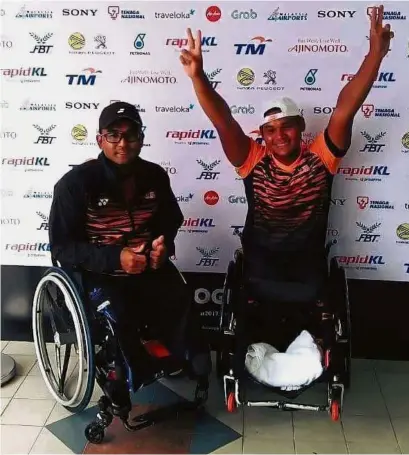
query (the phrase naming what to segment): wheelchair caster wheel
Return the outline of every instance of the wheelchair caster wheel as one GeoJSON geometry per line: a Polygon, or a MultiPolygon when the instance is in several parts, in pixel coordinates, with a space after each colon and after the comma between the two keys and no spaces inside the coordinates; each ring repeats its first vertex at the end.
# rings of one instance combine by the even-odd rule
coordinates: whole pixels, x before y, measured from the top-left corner
{"type": "Polygon", "coordinates": [[[237,405],[236,400],[234,392],[230,392],[227,398],[227,408],[228,412],[232,413],[236,411],[237,405]]]}
{"type": "Polygon", "coordinates": [[[195,396],[194,400],[196,404],[198,407],[202,407],[207,402],[208,398],[208,389],[204,389],[197,387],[195,392],[195,396]]]}
{"type": "Polygon", "coordinates": [[[339,420],[340,412],[340,406],[338,401],[332,401],[330,408],[330,413],[332,421],[337,421],[339,420]]]}
{"type": "Polygon", "coordinates": [[[95,444],[99,444],[103,441],[104,437],[104,428],[99,424],[95,422],[88,425],[85,430],[85,435],[87,440],[91,443],[95,444]]]}

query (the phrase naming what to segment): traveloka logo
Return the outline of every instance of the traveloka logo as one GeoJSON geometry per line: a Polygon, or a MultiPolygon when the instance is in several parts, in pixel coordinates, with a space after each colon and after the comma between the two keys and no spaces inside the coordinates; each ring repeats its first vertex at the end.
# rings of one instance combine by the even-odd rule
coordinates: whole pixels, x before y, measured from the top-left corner
{"type": "Polygon", "coordinates": [[[8,251],[19,254],[22,253],[30,257],[42,257],[46,256],[50,251],[50,244],[48,243],[34,242],[36,243],[16,243],[12,244],[8,243],[5,246],[5,250],[8,251]]]}
{"type": "Polygon", "coordinates": [[[182,203],[187,203],[191,202],[194,196],[194,194],[192,193],[187,194],[189,195],[185,195],[177,196],[176,198],[177,202],[182,203]]]}
{"type": "Polygon", "coordinates": [[[86,74],[69,74],[65,75],[65,77],[68,78],[68,85],[89,85],[94,86],[96,81],[97,76],[103,72],[101,70],[97,70],[93,68],[87,68],[81,71],[86,74]],[[88,73],[90,74],[88,76],[87,73],[88,73]]]}
{"type": "Polygon", "coordinates": [[[363,114],[365,118],[371,118],[373,114],[374,116],[375,117],[400,117],[400,113],[394,110],[396,109],[392,108],[377,108],[372,104],[363,104],[361,107],[361,111],[363,114]]]}
{"type": "Polygon", "coordinates": [[[357,196],[357,205],[360,210],[373,209],[377,210],[382,209],[392,210],[394,209],[394,205],[389,202],[391,201],[379,200],[370,200],[369,197],[365,196],[357,196]]]}
{"type": "Polygon", "coordinates": [[[155,106],[155,111],[159,113],[168,113],[172,114],[189,113],[194,108],[194,104],[191,104],[187,106],[175,106],[177,105],[171,106],[155,106]]]}
{"type": "Polygon", "coordinates": [[[397,244],[409,244],[409,223],[403,223],[398,226],[396,230],[396,233],[397,237],[401,240],[396,241],[397,244]]]}
{"type": "Polygon", "coordinates": [[[319,69],[309,69],[304,78],[305,86],[300,87],[300,90],[305,91],[321,91],[321,87],[315,86],[316,81],[316,77],[318,70],[319,69]]]}
{"type": "Polygon", "coordinates": [[[25,68],[22,67],[18,68],[11,68],[1,69],[1,74],[6,77],[10,80],[15,81],[13,80],[18,80],[23,83],[40,82],[42,77],[46,77],[49,75],[45,71],[45,67],[33,67],[25,68]]]}
{"type": "Polygon", "coordinates": [[[202,130],[201,128],[197,130],[193,130],[171,131],[166,131],[166,138],[173,139],[173,142],[178,145],[210,145],[210,140],[218,139],[216,135],[215,130],[211,129],[202,130]]]}
{"type": "Polygon", "coordinates": [[[133,45],[136,50],[137,51],[132,51],[131,50],[130,55],[134,55],[141,56],[141,55],[145,56],[149,56],[152,54],[148,51],[144,50],[145,46],[145,41],[146,33],[139,33],[134,40],[133,45]]]}
{"type": "Polygon", "coordinates": [[[127,19],[145,19],[145,15],[141,14],[139,10],[127,9],[122,9],[118,6],[108,6],[108,10],[107,8],[108,13],[112,20],[117,20],[118,18],[127,19]]]}
{"type": "Polygon", "coordinates": [[[156,12],[154,13],[155,17],[155,19],[190,19],[195,13],[195,9],[191,9],[187,12],[156,12]]]}
{"type": "Polygon", "coordinates": [[[372,136],[365,131],[361,131],[361,135],[365,138],[367,142],[364,147],[360,150],[358,151],[363,152],[374,153],[378,153],[383,151],[382,148],[386,145],[383,143],[379,143],[379,142],[386,134],[386,132],[381,132],[377,134],[374,136],[372,136]]]}
{"type": "Polygon", "coordinates": [[[206,163],[202,160],[196,160],[196,162],[202,166],[202,171],[199,177],[195,178],[198,180],[214,180],[218,179],[220,172],[214,171],[215,168],[219,165],[221,161],[220,160],[216,160],[210,163],[206,163]]]}
{"type": "Polygon", "coordinates": [[[30,10],[25,7],[27,6],[23,6],[19,9],[21,10],[16,14],[15,18],[28,19],[52,19],[54,13],[50,10],[30,10]]]}
{"type": "Polygon", "coordinates": [[[216,253],[220,252],[219,251],[219,247],[210,248],[196,247],[196,249],[201,255],[200,261],[196,263],[196,266],[207,267],[205,268],[210,268],[215,266],[219,260],[220,259],[216,257],[216,253]]]}
{"type": "Polygon", "coordinates": [[[214,223],[214,218],[191,218],[191,217],[184,220],[182,226],[179,230],[179,232],[192,233],[197,233],[201,234],[208,233],[210,229],[216,227],[214,223]]]}
{"type": "Polygon", "coordinates": [[[220,68],[219,68],[209,73],[207,72],[205,72],[205,73],[213,89],[217,89],[218,85],[222,82],[216,77],[221,73],[222,69],[220,68]]]}
{"type": "Polygon", "coordinates": [[[23,168],[25,172],[36,172],[43,171],[45,166],[46,167],[50,166],[50,164],[47,157],[21,157],[17,158],[2,158],[2,166],[9,166],[14,168],[19,169],[23,168]]]}
{"type": "MultiPolygon", "coordinates": [[[[165,44],[167,46],[171,46],[175,48],[175,50],[179,52],[181,49],[188,45],[188,39],[186,38],[167,38],[165,44]]],[[[210,48],[215,47],[219,44],[216,41],[216,37],[214,36],[203,36],[202,39],[201,44],[202,48],[202,52],[209,52],[210,48]]]]}
{"type": "Polygon", "coordinates": [[[402,152],[403,153],[409,153],[409,131],[402,136],[402,138],[401,142],[403,147],[402,152]]]}
{"type": "Polygon", "coordinates": [[[266,47],[266,43],[271,43],[272,41],[271,39],[260,36],[255,37],[251,38],[250,43],[240,44],[233,44],[236,49],[236,55],[263,55],[266,47]]]}
{"type": "Polygon", "coordinates": [[[378,182],[383,181],[383,178],[390,176],[390,173],[387,166],[381,165],[375,166],[348,167],[339,167],[337,173],[344,176],[345,180],[351,181],[374,182],[378,182]]]}
{"type": "Polygon", "coordinates": [[[93,37],[93,50],[88,49],[84,49],[86,46],[86,39],[84,35],[78,32],[75,32],[70,35],[68,39],[68,43],[71,49],[68,53],[75,55],[113,55],[116,53],[113,51],[107,51],[106,37],[105,35],[99,34],[93,37]]]}
{"type": "Polygon", "coordinates": [[[292,21],[302,21],[307,20],[308,15],[306,14],[308,13],[299,13],[301,12],[293,13],[287,13],[279,12],[279,8],[278,6],[268,18],[268,20],[273,21],[287,22],[292,21]]]}
{"type": "MultiPolygon", "coordinates": [[[[404,15],[399,11],[395,10],[396,11],[384,11],[383,14],[383,18],[385,21],[398,20],[406,20],[406,16],[404,15]]],[[[367,14],[370,18],[371,17],[374,10],[374,7],[367,7],[367,14]]]]}
{"type": "Polygon", "coordinates": [[[42,37],[39,36],[34,33],[29,33],[31,37],[35,40],[37,44],[35,45],[33,49],[30,53],[48,54],[51,48],[52,50],[53,46],[53,45],[46,44],[49,39],[53,36],[53,33],[48,33],[42,37]]]}
{"type": "Polygon", "coordinates": [[[351,268],[357,270],[362,270],[375,271],[382,267],[382,266],[387,265],[382,255],[363,255],[365,256],[357,255],[352,256],[336,256],[338,260],[341,265],[347,268],[351,268]]]}
{"type": "Polygon", "coordinates": [[[299,38],[298,43],[288,49],[288,52],[303,53],[344,53],[348,52],[348,47],[344,44],[342,44],[341,39],[337,38],[299,38]]]}
{"type": "Polygon", "coordinates": [[[356,225],[360,228],[361,228],[362,233],[360,235],[356,240],[358,242],[371,243],[378,242],[380,235],[381,234],[374,234],[374,231],[381,226],[381,223],[376,223],[370,226],[367,226],[360,222],[356,222],[356,225]]]}

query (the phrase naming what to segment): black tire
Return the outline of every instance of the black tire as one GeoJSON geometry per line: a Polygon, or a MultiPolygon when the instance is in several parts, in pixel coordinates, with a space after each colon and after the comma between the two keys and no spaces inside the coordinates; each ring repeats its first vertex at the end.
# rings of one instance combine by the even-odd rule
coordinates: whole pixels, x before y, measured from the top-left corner
{"type": "Polygon", "coordinates": [[[93,422],[86,427],[85,432],[85,436],[88,441],[93,444],[99,444],[103,441],[105,434],[104,428],[99,424],[97,422],[93,422]]]}

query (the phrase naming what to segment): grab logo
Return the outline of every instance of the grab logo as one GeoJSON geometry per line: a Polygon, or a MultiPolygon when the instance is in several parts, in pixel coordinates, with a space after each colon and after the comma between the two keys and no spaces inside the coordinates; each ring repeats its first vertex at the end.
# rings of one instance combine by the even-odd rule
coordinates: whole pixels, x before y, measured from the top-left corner
{"type": "Polygon", "coordinates": [[[221,16],[221,9],[217,6],[211,6],[207,8],[206,13],[206,18],[211,22],[216,22],[220,20],[221,16]]]}
{"type": "Polygon", "coordinates": [[[213,191],[207,191],[204,195],[204,202],[208,205],[212,206],[217,204],[219,201],[219,196],[217,192],[213,191]]]}

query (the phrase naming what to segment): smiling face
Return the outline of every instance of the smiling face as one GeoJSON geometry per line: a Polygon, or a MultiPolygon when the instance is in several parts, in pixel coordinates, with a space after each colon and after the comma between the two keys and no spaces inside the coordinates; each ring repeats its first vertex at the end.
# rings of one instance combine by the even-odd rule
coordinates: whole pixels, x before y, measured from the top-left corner
{"type": "MultiPolygon", "coordinates": [[[[268,152],[274,156],[278,161],[288,165],[295,161],[298,157],[301,151],[301,145],[302,133],[305,128],[305,124],[303,118],[299,116],[293,116],[291,117],[286,117],[270,121],[261,127],[261,133],[266,145],[268,152]]],[[[264,116],[277,113],[268,111],[264,116]]]]}
{"type": "Polygon", "coordinates": [[[97,141],[100,148],[108,159],[118,165],[125,165],[130,163],[136,159],[140,154],[143,143],[141,132],[141,126],[132,121],[125,119],[112,123],[108,128],[102,130],[97,137],[97,141]]]}

